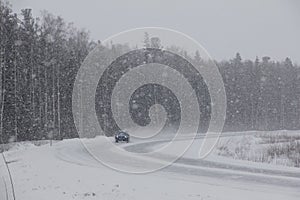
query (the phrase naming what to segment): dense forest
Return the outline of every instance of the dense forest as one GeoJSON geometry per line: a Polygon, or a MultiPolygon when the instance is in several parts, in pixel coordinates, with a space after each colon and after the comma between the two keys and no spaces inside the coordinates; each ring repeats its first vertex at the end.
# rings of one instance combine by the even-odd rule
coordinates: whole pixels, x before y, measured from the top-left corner
{"type": "Polygon", "coordinates": [[[15,14],[7,3],[0,1],[0,47],[1,81],[1,125],[0,130],[1,138],[1,142],[28,140],[29,139],[43,139],[51,137],[53,133],[54,138],[73,137],[77,134],[73,124],[71,106],[72,84],[75,79],[77,71],[81,63],[91,49],[93,44],[90,41],[88,32],[82,30],[78,30],[71,24],[66,24],[61,17],[56,17],[47,12],[43,12],[41,19],[34,19],[30,9],[26,9],[22,10],[20,15],[15,14]]]}
{"type": "MultiPolygon", "coordinates": [[[[84,59],[95,46],[101,44],[90,39],[88,31],[76,29],[71,23],[66,23],[61,17],[57,17],[47,12],[43,12],[40,18],[33,18],[31,9],[23,9],[19,15],[14,13],[9,5],[0,0],[0,83],[0,143],[28,140],[52,139],[58,139],[78,137],[72,114],[72,91],[77,72],[84,59]]],[[[292,62],[291,58],[286,58],[282,61],[274,61],[267,56],[253,60],[243,60],[238,52],[235,57],[228,61],[216,62],[224,81],[227,98],[227,116],[224,131],[267,130],[292,129],[300,129],[300,68],[292,62]]],[[[192,57],[183,50],[179,50],[179,54],[196,62],[205,62],[197,51],[192,57]]],[[[157,48],[157,40],[153,40],[149,35],[145,33],[145,48],[157,48]]],[[[107,50],[107,54],[119,54],[118,48],[126,47],[111,44],[111,47],[102,47],[107,50]]],[[[99,109],[99,113],[107,111],[99,109]]]]}

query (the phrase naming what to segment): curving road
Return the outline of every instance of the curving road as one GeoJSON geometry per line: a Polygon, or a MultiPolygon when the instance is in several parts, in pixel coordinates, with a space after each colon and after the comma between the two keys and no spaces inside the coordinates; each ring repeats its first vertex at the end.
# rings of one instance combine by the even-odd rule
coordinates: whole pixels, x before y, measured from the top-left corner
{"type": "MultiPolygon", "coordinates": [[[[184,157],[180,157],[175,163],[164,169],[161,171],[167,172],[171,172],[184,175],[192,175],[202,177],[210,177],[214,178],[245,182],[250,182],[258,184],[262,184],[273,185],[291,188],[291,187],[299,189],[299,196],[300,194],[300,170],[295,171],[264,168],[263,167],[259,168],[251,166],[238,165],[229,163],[223,163],[219,161],[208,160],[204,159],[193,159],[184,157]]],[[[162,142],[157,141],[155,142],[150,142],[147,144],[136,144],[124,148],[131,151],[142,152],[148,151],[149,146],[153,146],[157,145],[162,142]]],[[[162,155],[162,157],[168,156],[170,155],[162,155]]]]}
{"type": "MultiPolygon", "coordinates": [[[[245,162],[229,162],[225,159],[221,160],[212,156],[205,160],[194,159],[193,154],[186,154],[171,165],[155,172],[141,175],[135,175],[124,173],[120,173],[105,167],[91,155],[90,151],[100,152],[104,159],[113,166],[124,166],[131,171],[160,166],[168,160],[176,159],[173,151],[158,154],[151,156],[140,154],[134,158],[124,154],[116,153],[116,149],[109,145],[105,137],[99,137],[94,139],[76,139],[60,141],[51,147],[47,145],[14,152],[6,155],[15,184],[16,199],[24,200],[43,199],[47,200],[58,199],[66,200],[73,199],[83,199],[92,200],[96,195],[98,199],[189,199],[229,200],[236,199],[245,199],[249,200],[258,199],[262,200],[269,199],[281,199],[296,200],[300,199],[300,169],[265,165],[258,165],[245,162]],[[87,149],[82,142],[86,145],[87,149]]],[[[143,141],[132,140],[130,144],[122,143],[116,145],[121,149],[141,153],[149,152],[160,147],[171,140],[167,138],[153,140],[143,141]]],[[[14,200],[13,190],[8,170],[4,159],[0,156],[0,200],[14,200]]],[[[177,147],[185,142],[187,138],[174,141],[177,147]]],[[[197,150],[200,144],[190,146],[192,150],[197,150]]],[[[195,141],[201,142],[204,136],[199,135],[195,141]]],[[[222,137],[233,136],[225,133],[222,137]]]]}
{"type": "MultiPolygon", "coordinates": [[[[297,169],[293,170],[277,168],[272,168],[256,167],[244,165],[238,165],[230,163],[223,163],[217,160],[205,160],[194,159],[183,157],[175,161],[176,162],[169,166],[160,170],[160,173],[169,174],[174,174],[179,177],[193,176],[195,180],[202,177],[206,177],[214,179],[217,183],[220,180],[225,180],[244,183],[242,184],[254,184],[252,185],[260,184],[270,186],[274,186],[291,189],[298,191],[299,199],[300,197],[300,170],[297,169]]],[[[97,142],[97,147],[101,146],[102,155],[106,156],[107,160],[115,165],[125,165],[130,169],[142,168],[150,165],[155,166],[166,159],[170,159],[171,155],[164,155],[148,158],[146,156],[136,157],[136,159],[130,159],[123,155],[117,154],[107,146],[105,144],[99,145],[97,142]]],[[[62,147],[58,152],[57,155],[61,160],[81,165],[88,165],[97,167],[98,163],[83,146],[79,145],[76,150],[62,147]]],[[[152,148],[168,141],[166,138],[162,140],[143,142],[135,142],[128,144],[121,144],[120,147],[132,152],[147,152],[152,148]]],[[[85,144],[90,148],[96,148],[94,144],[85,144]]],[[[204,137],[201,136],[196,139],[200,140],[204,137]]]]}

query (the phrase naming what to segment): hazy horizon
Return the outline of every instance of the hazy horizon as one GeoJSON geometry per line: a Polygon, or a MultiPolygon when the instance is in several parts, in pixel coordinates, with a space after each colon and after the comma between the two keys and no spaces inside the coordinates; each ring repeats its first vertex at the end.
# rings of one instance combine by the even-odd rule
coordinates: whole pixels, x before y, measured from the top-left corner
{"type": "Polygon", "coordinates": [[[227,60],[233,57],[238,52],[241,54],[243,59],[249,59],[254,60],[256,56],[261,57],[266,56],[270,56],[272,60],[282,61],[287,57],[291,58],[293,62],[300,63],[300,56],[299,52],[300,42],[300,28],[299,24],[300,18],[300,13],[296,11],[300,10],[300,2],[293,0],[282,1],[278,0],[267,0],[261,1],[257,0],[249,1],[228,0],[198,1],[160,1],[156,0],[146,1],[132,0],[119,2],[115,0],[109,1],[90,0],[82,1],[60,0],[10,0],[14,11],[18,13],[24,8],[32,8],[34,16],[37,18],[42,10],[47,10],[55,15],[61,16],[68,22],[74,22],[75,26],[79,28],[83,28],[90,31],[92,40],[103,40],[110,36],[129,29],[143,27],[163,27],[173,29],[186,34],[197,40],[206,49],[213,59],[219,60],[227,60]]]}

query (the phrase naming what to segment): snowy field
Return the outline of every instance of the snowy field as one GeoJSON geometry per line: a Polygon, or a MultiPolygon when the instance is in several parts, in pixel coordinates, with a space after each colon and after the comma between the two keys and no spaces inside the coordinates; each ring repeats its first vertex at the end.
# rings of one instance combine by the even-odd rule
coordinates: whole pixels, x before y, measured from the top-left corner
{"type": "Polygon", "coordinates": [[[246,160],[256,162],[267,163],[277,165],[287,166],[294,167],[300,167],[300,131],[274,131],[272,132],[249,132],[250,134],[238,137],[226,137],[221,139],[214,153],[223,156],[235,159],[236,160],[246,160]]]}
{"type": "MultiPolygon", "coordinates": [[[[260,165],[258,163],[266,163],[266,164],[300,168],[300,131],[249,131],[247,132],[237,132],[233,133],[231,132],[223,133],[219,139],[218,143],[207,159],[209,159],[217,157],[218,160],[229,160],[229,162],[241,162],[238,160],[243,160],[242,164],[243,163],[248,163],[244,161],[252,161],[251,164],[254,165],[260,165]]],[[[201,146],[202,140],[196,140],[194,143],[184,155],[184,157],[192,158],[196,158],[198,156],[199,146],[201,146]]],[[[155,146],[152,146],[151,151],[164,145],[165,144],[159,144],[155,146]]],[[[176,141],[177,145],[175,146],[183,145],[183,141],[176,141]]],[[[171,156],[174,152],[170,152],[171,156]]]]}
{"type": "MultiPolygon", "coordinates": [[[[79,139],[72,139],[54,143],[52,147],[47,144],[40,146],[36,146],[29,143],[18,144],[5,153],[12,174],[17,200],[40,200],[99,199],[108,200],[119,199],[123,200],[160,199],[217,199],[221,200],[252,199],[300,199],[300,168],[281,166],[233,159],[229,156],[220,156],[220,147],[226,143],[230,146],[237,142],[226,142],[233,141],[232,133],[221,138],[220,142],[214,152],[204,160],[198,160],[196,156],[202,140],[201,137],[197,139],[183,157],[171,166],[156,172],[138,175],[118,172],[102,165],[91,156],[82,145],[79,139]]],[[[152,141],[149,144],[133,141],[129,144],[117,144],[121,147],[142,152],[144,148],[155,149],[164,143],[152,141]]],[[[99,144],[99,148],[112,158],[115,154],[109,149],[105,149],[99,144]]],[[[91,144],[97,144],[106,138],[100,137],[90,140],[91,144]]],[[[132,164],[132,167],[141,167],[134,165],[134,161],[130,161],[123,159],[120,163],[132,164]]],[[[174,141],[179,145],[184,145],[185,140],[174,141]]],[[[236,138],[245,137],[238,134],[236,138]]],[[[172,152],[164,156],[172,156],[172,152]]],[[[247,133],[248,137],[253,134],[247,133]]]]}

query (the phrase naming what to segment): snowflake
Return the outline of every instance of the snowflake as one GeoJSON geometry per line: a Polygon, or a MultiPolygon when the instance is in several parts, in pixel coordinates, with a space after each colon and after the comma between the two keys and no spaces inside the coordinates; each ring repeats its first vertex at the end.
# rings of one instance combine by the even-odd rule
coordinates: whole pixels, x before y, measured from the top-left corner
{"type": "Polygon", "coordinates": [[[261,79],[262,82],[265,82],[267,79],[264,75],[261,79]]]}
{"type": "Polygon", "coordinates": [[[138,109],[139,107],[139,105],[135,103],[134,104],[133,103],[131,107],[133,108],[131,109],[138,109]]]}

